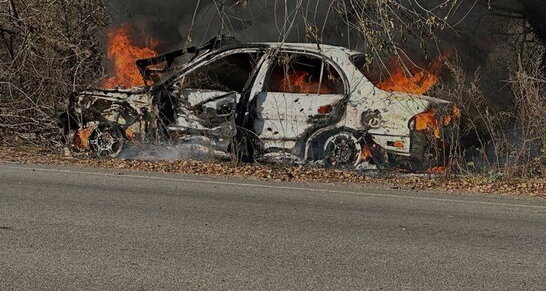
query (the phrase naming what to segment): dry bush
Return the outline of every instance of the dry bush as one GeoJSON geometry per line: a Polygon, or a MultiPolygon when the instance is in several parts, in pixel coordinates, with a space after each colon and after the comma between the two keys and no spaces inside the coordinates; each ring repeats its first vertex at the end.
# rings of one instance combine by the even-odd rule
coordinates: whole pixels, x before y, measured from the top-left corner
{"type": "Polygon", "coordinates": [[[59,111],[63,110],[71,93],[92,82],[99,80],[102,73],[101,63],[103,54],[96,37],[97,32],[107,26],[109,19],[101,0],[76,0],[42,1],[7,0],[0,3],[0,143],[10,145],[23,143],[30,144],[51,145],[56,144],[57,129],[56,118],[59,111]]]}
{"type": "Polygon", "coordinates": [[[513,72],[510,82],[514,98],[514,104],[512,108],[502,108],[490,103],[480,87],[480,72],[478,71],[473,75],[466,74],[461,68],[460,63],[455,61],[447,65],[452,79],[448,84],[439,89],[437,93],[458,104],[463,114],[459,134],[451,145],[450,163],[453,170],[464,173],[489,173],[511,177],[539,177],[545,175],[546,163],[546,101],[544,97],[546,93],[546,81],[543,77],[541,68],[537,65],[530,69],[525,69],[521,63],[519,69],[513,72]]]}
{"type": "Polygon", "coordinates": [[[543,74],[543,68],[539,65],[535,65],[527,70],[520,61],[518,70],[513,73],[511,79],[511,83],[514,94],[515,104],[515,132],[517,135],[513,137],[512,159],[507,164],[506,170],[509,174],[513,174],[537,176],[546,176],[546,79],[543,74]]]}

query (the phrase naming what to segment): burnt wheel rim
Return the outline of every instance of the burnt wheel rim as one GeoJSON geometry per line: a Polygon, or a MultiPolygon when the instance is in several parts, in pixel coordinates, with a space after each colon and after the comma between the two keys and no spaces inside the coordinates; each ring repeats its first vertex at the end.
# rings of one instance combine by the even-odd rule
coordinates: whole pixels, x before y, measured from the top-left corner
{"type": "Polygon", "coordinates": [[[335,166],[352,166],[356,165],[361,149],[361,147],[357,140],[352,134],[346,133],[339,133],[329,138],[324,145],[324,150],[326,162],[328,165],[335,166]]]}
{"type": "Polygon", "coordinates": [[[118,128],[106,125],[107,126],[100,126],[95,129],[92,134],[89,142],[91,150],[99,157],[117,157],[120,153],[122,149],[125,142],[125,139],[120,129],[118,128]]]}

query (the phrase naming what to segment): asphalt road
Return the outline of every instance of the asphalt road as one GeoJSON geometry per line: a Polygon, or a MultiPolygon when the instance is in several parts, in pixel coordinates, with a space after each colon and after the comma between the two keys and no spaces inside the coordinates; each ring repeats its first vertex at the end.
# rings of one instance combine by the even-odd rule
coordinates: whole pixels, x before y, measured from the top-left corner
{"type": "Polygon", "coordinates": [[[546,200],[518,199],[507,197],[432,194],[383,190],[360,186],[268,183],[174,175],[147,174],[78,168],[62,168],[0,164],[0,290],[31,290],[120,289],[124,290],[189,289],[333,289],[438,290],[443,289],[524,290],[546,290],[546,200]]]}

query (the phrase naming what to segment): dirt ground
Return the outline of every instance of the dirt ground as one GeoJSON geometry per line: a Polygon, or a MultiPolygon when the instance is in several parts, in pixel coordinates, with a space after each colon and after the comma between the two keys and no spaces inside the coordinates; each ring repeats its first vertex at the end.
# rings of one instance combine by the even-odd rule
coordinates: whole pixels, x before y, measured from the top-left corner
{"type": "Polygon", "coordinates": [[[450,177],[435,175],[414,175],[398,173],[370,175],[343,170],[337,170],[314,168],[299,166],[290,167],[274,165],[263,165],[253,164],[235,165],[229,162],[180,160],[174,161],[141,161],[118,159],[100,159],[68,157],[42,148],[34,147],[0,147],[0,162],[12,162],[30,164],[61,165],[76,165],[125,170],[203,175],[228,176],[240,177],[257,180],[289,181],[296,182],[351,183],[366,183],[398,189],[445,191],[455,193],[478,193],[546,198],[546,179],[506,179],[499,175],[489,176],[464,176],[450,177]]]}

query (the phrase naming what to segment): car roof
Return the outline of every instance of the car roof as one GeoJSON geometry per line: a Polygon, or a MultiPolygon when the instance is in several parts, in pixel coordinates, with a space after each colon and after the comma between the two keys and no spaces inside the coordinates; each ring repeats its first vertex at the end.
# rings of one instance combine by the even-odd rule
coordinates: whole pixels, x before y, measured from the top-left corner
{"type": "Polygon", "coordinates": [[[330,45],[314,43],[296,43],[274,42],[251,42],[247,43],[242,43],[235,45],[230,45],[223,47],[217,48],[220,50],[226,50],[245,48],[262,48],[285,49],[294,50],[315,53],[322,53],[328,55],[336,53],[343,53],[351,56],[356,55],[363,54],[363,53],[339,46],[330,45]]]}
{"type": "Polygon", "coordinates": [[[322,51],[342,51],[351,55],[356,54],[361,54],[361,53],[344,47],[324,44],[312,43],[293,43],[271,42],[260,43],[273,48],[280,48],[299,49],[303,49],[307,51],[319,52],[322,51]]]}
{"type": "MultiPolygon", "coordinates": [[[[363,53],[349,49],[344,47],[314,43],[297,43],[275,42],[240,42],[234,38],[221,36],[221,37],[217,38],[210,41],[201,48],[192,48],[197,50],[196,57],[200,56],[199,60],[208,56],[232,50],[245,49],[285,49],[310,53],[321,54],[327,57],[339,56],[340,53],[350,57],[356,55],[362,55],[363,53]],[[202,53],[198,53],[200,49],[203,49],[202,53]]],[[[165,55],[172,54],[177,54],[175,56],[186,54],[187,50],[184,49],[165,54],[165,55]]]]}

